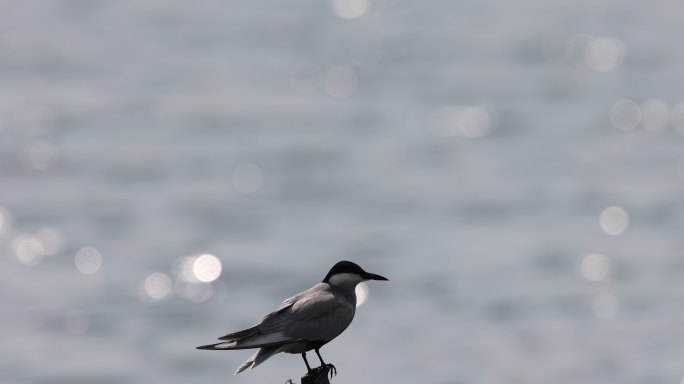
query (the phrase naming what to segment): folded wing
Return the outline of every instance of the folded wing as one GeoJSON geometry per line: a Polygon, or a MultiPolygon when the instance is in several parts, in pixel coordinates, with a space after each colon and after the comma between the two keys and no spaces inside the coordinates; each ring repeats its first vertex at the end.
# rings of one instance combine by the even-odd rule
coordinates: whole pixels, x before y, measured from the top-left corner
{"type": "Polygon", "coordinates": [[[355,303],[332,293],[327,284],[321,283],[304,292],[285,300],[277,310],[265,316],[259,324],[244,330],[229,334],[219,338],[223,342],[197,347],[201,349],[227,350],[269,347],[300,341],[328,342],[340,334],[352,321],[355,309],[355,303]]]}

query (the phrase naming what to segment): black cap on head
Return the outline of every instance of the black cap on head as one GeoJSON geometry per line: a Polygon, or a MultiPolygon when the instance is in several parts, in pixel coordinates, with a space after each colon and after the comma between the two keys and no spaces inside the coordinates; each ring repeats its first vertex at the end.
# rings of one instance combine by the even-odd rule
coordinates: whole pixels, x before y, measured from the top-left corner
{"type": "Polygon", "coordinates": [[[376,274],[369,273],[364,270],[358,265],[354,263],[349,261],[344,260],[336,263],[330,270],[322,282],[328,282],[330,278],[334,275],[342,273],[356,274],[367,280],[388,280],[388,279],[376,274]]]}

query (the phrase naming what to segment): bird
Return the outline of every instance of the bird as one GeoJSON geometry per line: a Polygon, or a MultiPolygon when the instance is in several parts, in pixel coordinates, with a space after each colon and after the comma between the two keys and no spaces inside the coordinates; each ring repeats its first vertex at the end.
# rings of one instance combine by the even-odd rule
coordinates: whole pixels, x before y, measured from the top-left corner
{"type": "Polygon", "coordinates": [[[335,366],[324,362],[319,350],[323,346],[341,334],[350,324],[354,318],[356,307],[355,287],[361,282],[370,280],[389,281],[383,276],[367,272],[353,262],[344,260],[336,263],[329,271],[323,280],[312,287],[283,301],[276,310],[268,314],[257,324],[249,328],[220,337],[221,342],[197,347],[202,350],[226,350],[259,349],[234,372],[237,374],[249,368],[253,369],[277,353],[301,354],[309,374],[315,371],[310,366],[305,353],[314,350],[320,361],[322,367],[329,367],[331,375],[336,372],[335,366]]]}

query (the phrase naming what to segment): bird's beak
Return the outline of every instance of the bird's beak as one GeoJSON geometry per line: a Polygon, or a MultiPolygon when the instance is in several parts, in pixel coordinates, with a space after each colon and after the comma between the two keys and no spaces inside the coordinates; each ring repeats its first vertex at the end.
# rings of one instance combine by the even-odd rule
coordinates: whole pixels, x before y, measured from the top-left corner
{"type": "Polygon", "coordinates": [[[366,273],[365,278],[365,279],[370,280],[376,280],[387,281],[390,280],[380,275],[375,274],[371,273],[366,273]]]}

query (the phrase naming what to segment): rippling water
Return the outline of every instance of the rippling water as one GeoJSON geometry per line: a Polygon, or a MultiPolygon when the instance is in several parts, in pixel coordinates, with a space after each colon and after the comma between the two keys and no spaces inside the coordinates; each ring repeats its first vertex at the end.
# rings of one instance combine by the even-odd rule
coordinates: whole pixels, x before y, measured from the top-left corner
{"type": "Polygon", "coordinates": [[[367,299],[349,330],[321,352],[340,369],[335,382],[508,383],[679,383],[684,376],[683,241],[684,143],[684,58],[680,2],[557,2],[353,0],[277,2],[75,1],[8,1],[0,3],[0,234],[0,370],[6,383],[92,383],[281,382],[304,374],[301,357],[279,355],[251,372],[230,376],[250,352],[212,353],[193,349],[225,333],[249,326],[287,297],[320,281],[335,261],[348,258],[392,281],[367,284],[367,299]]]}

